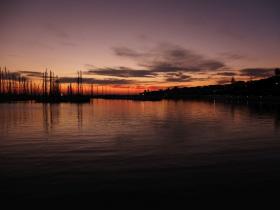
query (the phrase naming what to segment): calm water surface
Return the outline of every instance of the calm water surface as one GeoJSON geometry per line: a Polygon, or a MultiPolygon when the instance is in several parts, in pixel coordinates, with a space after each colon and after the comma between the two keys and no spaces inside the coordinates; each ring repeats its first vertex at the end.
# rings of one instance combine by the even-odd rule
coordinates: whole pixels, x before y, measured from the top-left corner
{"type": "Polygon", "coordinates": [[[52,198],[101,195],[114,195],[131,194],[146,195],[173,194],[193,196],[219,192],[220,193],[255,191],[272,188],[278,186],[280,174],[280,110],[277,106],[253,105],[236,105],[210,102],[192,101],[173,101],[145,102],[118,100],[95,100],[88,104],[58,104],[22,103],[0,104],[0,191],[2,195],[13,199],[36,198],[52,198]]]}

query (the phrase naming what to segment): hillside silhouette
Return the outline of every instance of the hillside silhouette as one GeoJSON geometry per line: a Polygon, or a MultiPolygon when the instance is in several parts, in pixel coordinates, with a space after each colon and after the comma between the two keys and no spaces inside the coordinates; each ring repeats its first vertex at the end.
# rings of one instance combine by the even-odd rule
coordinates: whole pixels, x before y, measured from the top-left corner
{"type": "Polygon", "coordinates": [[[150,98],[174,99],[178,99],[208,97],[239,97],[240,99],[244,98],[259,99],[275,99],[280,100],[280,70],[275,68],[275,75],[271,77],[263,79],[258,80],[246,81],[248,82],[242,81],[235,81],[233,78],[230,84],[219,85],[215,85],[192,87],[186,87],[178,88],[180,87],[169,88],[165,90],[153,91],[145,91],[142,95],[143,97],[150,98]]]}

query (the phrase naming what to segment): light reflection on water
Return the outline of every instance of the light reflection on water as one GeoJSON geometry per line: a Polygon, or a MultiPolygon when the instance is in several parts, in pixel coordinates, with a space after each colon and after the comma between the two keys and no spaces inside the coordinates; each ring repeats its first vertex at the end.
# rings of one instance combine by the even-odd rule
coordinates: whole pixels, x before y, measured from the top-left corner
{"type": "MultiPolygon", "coordinates": [[[[215,167],[220,166],[216,173],[224,173],[233,168],[239,166],[238,171],[245,167],[248,173],[258,173],[260,169],[256,166],[256,162],[265,160],[276,161],[280,160],[280,112],[278,106],[256,105],[238,105],[197,101],[170,101],[148,102],[117,100],[95,100],[90,104],[51,104],[29,103],[0,104],[0,163],[2,188],[1,192],[8,192],[13,193],[18,190],[25,194],[24,186],[29,185],[33,191],[43,190],[48,191],[48,185],[59,186],[75,182],[75,190],[83,191],[86,185],[93,191],[98,190],[118,190],[122,188],[135,189],[146,189],[151,186],[143,184],[148,180],[165,180],[154,185],[154,189],[167,183],[176,189],[190,187],[185,179],[191,180],[196,184],[201,181],[192,178],[194,174],[212,173],[215,167]],[[125,186],[123,180],[131,180],[133,187],[125,186]],[[175,171],[170,179],[170,171],[175,171]],[[21,191],[17,188],[22,185],[21,191]]],[[[67,193],[62,190],[56,190],[62,194],[67,193]]]]}

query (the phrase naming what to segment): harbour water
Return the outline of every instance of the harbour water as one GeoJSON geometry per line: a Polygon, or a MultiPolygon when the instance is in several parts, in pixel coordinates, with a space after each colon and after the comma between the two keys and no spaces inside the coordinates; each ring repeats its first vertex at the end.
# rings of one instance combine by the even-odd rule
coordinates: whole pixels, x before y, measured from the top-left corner
{"type": "Polygon", "coordinates": [[[271,106],[260,104],[230,104],[201,101],[153,101],[106,100],[98,99],[86,104],[47,104],[27,102],[19,103],[0,103],[0,190],[2,198],[13,199],[47,199],[96,197],[107,198],[124,195],[149,197],[174,195],[191,197],[215,194],[219,195],[247,193],[268,191],[279,187],[280,139],[280,109],[277,105],[271,106]]]}

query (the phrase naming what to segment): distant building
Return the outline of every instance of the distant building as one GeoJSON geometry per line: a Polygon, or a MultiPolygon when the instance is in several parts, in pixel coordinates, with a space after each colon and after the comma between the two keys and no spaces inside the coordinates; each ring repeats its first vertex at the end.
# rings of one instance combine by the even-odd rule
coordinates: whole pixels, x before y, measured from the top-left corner
{"type": "Polygon", "coordinates": [[[275,76],[280,76],[280,69],[278,68],[276,68],[275,71],[275,76]]]}

